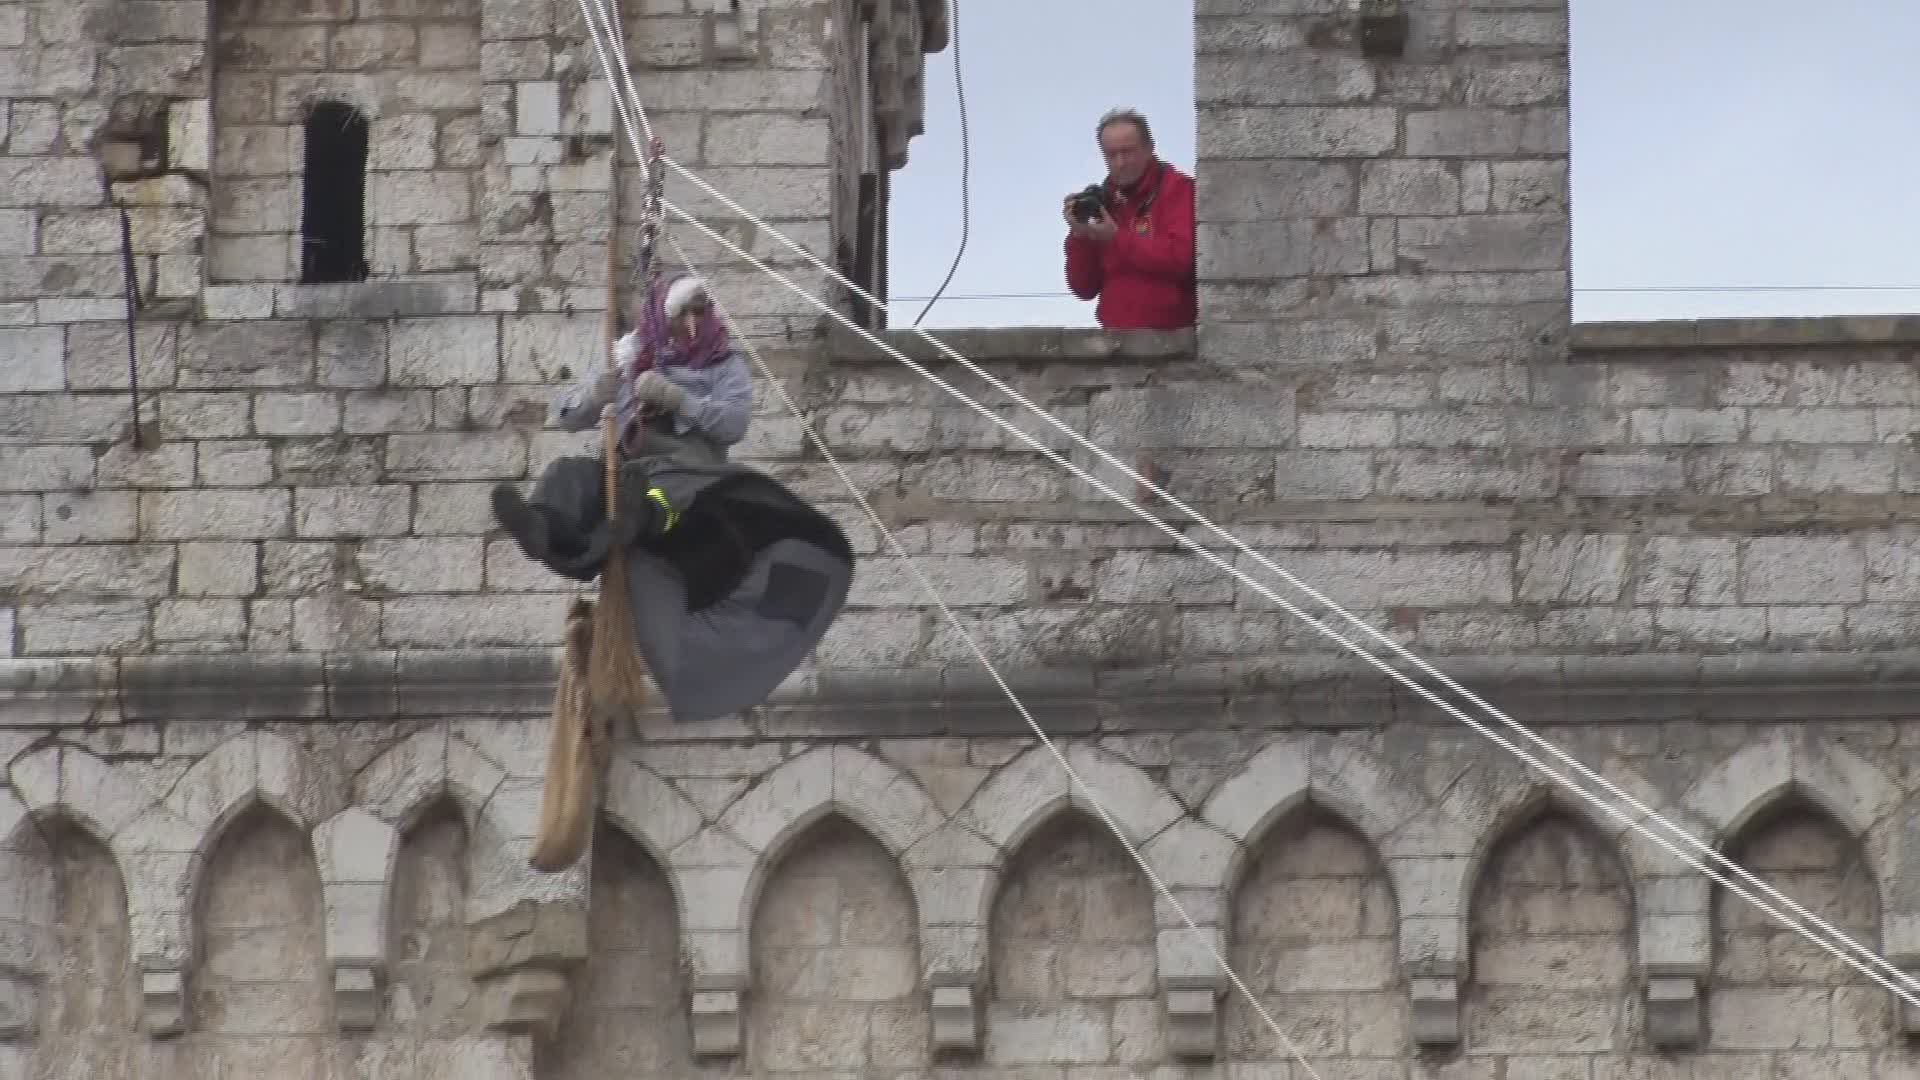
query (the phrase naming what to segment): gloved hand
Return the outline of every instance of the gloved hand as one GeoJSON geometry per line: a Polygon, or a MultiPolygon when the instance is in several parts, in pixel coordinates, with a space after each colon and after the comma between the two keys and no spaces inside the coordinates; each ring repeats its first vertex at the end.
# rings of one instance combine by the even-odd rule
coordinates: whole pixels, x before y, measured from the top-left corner
{"type": "Polygon", "coordinates": [[[638,330],[634,330],[618,339],[613,347],[612,354],[614,365],[620,368],[630,367],[638,353],[639,349],[640,334],[638,330]]]}
{"type": "Polygon", "coordinates": [[[639,400],[673,412],[680,412],[688,401],[688,392],[674,383],[656,369],[650,369],[642,374],[634,383],[634,393],[639,400]]]}
{"type": "Polygon", "coordinates": [[[602,367],[596,374],[591,388],[595,400],[605,403],[614,401],[617,396],[621,379],[620,369],[602,367]]]}

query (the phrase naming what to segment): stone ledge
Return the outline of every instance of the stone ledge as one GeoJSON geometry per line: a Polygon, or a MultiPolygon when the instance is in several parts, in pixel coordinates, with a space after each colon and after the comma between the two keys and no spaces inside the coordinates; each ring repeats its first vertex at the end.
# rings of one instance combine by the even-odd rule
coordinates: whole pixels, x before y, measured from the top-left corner
{"type": "MultiPolygon", "coordinates": [[[[1044,361],[1074,363],[1143,363],[1193,359],[1197,355],[1195,330],[1111,332],[1088,328],[1011,327],[928,331],[953,351],[975,362],[1044,361]]],[[[827,332],[826,353],[833,361],[843,363],[898,363],[894,358],[838,323],[831,323],[827,332]]],[[[915,331],[890,330],[875,335],[888,345],[918,363],[954,363],[950,357],[915,331]]]]}
{"type": "Polygon", "coordinates": [[[1570,347],[1574,354],[1604,354],[1639,351],[1682,351],[1719,349],[1835,347],[1876,348],[1920,345],[1920,316],[1893,315],[1790,318],[1748,318],[1578,323],[1572,329],[1570,347]]]}
{"type": "MultiPolygon", "coordinates": [[[[370,278],[359,282],[331,283],[213,283],[203,287],[198,318],[205,321],[240,321],[318,319],[381,319],[470,314],[480,312],[478,276],[472,271],[370,278]]],[[[162,317],[158,312],[143,312],[149,319],[162,317]]]]}
{"type": "MultiPolygon", "coordinates": [[[[168,655],[0,660],[0,727],[58,727],[169,720],[342,721],[443,717],[544,718],[551,706],[556,653],[548,648],[318,654],[168,655]]],[[[1616,722],[1837,720],[1911,715],[1920,687],[1920,651],[1870,653],[1475,657],[1429,658],[1430,663],[1484,700],[1528,725],[1616,722]]],[[[1285,677],[1228,662],[1124,670],[1084,667],[1008,669],[1001,672],[1038,723],[1051,734],[1221,726],[1320,728],[1459,722],[1424,699],[1351,658],[1309,654],[1285,677]]],[[[781,692],[747,718],[689,728],[646,717],[638,727],[656,739],[1025,733],[1026,722],[982,671],[959,667],[824,671],[781,692]]]]}

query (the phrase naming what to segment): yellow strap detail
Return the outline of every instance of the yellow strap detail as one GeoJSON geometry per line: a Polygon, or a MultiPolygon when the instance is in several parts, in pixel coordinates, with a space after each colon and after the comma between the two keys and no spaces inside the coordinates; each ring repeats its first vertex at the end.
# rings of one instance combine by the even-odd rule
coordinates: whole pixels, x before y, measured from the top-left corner
{"type": "Polygon", "coordinates": [[[658,487],[652,487],[647,490],[647,495],[667,512],[667,522],[664,531],[670,531],[677,523],[679,516],[664,491],[658,487]]]}

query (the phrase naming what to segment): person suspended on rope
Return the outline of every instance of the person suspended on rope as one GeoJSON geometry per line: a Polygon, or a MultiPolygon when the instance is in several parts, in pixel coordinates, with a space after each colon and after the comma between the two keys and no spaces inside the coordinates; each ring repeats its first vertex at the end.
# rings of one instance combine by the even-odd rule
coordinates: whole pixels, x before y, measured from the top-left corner
{"type": "Polygon", "coordinates": [[[524,498],[515,484],[499,484],[492,491],[493,515],[526,556],[575,581],[593,582],[612,553],[625,551],[638,645],[676,721],[715,719],[758,704],[787,678],[824,635],[844,604],[855,566],[851,546],[838,524],[771,477],[729,460],[729,451],[750,429],[752,376],[699,277],[663,275],[647,289],[636,328],[615,344],[613,365],[597,364],[553,400],[549,419],[564,430],[588,431],[612,408],[619,435],[616,513],[606,515],[606,462],[577,454],[553,461],[524,498]]]}

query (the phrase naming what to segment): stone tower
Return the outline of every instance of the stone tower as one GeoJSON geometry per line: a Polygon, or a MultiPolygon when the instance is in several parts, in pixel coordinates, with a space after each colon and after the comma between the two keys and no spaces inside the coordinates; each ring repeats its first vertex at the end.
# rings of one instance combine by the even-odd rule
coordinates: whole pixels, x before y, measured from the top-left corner
{"type": "MultiPolygon", "coordinates": [[[[766,1078],[1028,1072],[1084,1080],[1149,1069],[1300,1072],[1262,1010],[1325,1078],[1911,1076],[1916,1012],[1141,522],[844,330],[823,333],[811,304],[680,232],[822,437],[1085,784],[1076,788],[864,518],[798,422],[763,388],[749,456],[841,517],[864,551],[854,602],[817,657],[763,710],[697,730],[654,724],[616,755],[590,859],[560,876],[526,870],[565,591],[490,528],[484,491],[582,443],[540,428],[550,387],[600,349],[610,199],[629,232],[638,193],[575,6],[556,0],[0,0],[0,882],[0,1075],[575,1079],[720,1067],[766,1078]]],[[[1201,324],[1193,335],[971,330],[946,339],[1106,449],[1151,454],[1183,501],[1878,953],[1920,965],[1907,712],[1920,575],[1914,568],[1920,326],[1894,319],[1570,326],[1567,11],[1556,2],[1197,3],[1201,324]]],[[[917,135],[922,58],[946,44],[938,3],[628,1],[626,47],[669,152],[850,276],[884,295],[886,179],[917,135]]],[[[678,181],[668,194],[815,289],[826,283],[773,241],[678,181]]],[[[1084,465],[1090,456],[950,362],[938,372],[1084,465]]],[[[1233,565],[1294,601],[1301,597],[1237,551],[1233,565]]]]}

